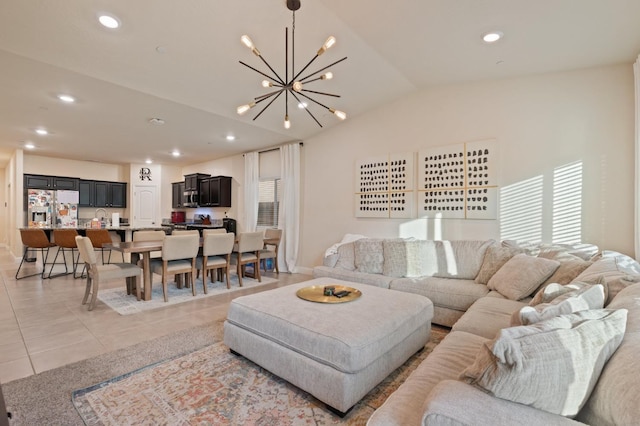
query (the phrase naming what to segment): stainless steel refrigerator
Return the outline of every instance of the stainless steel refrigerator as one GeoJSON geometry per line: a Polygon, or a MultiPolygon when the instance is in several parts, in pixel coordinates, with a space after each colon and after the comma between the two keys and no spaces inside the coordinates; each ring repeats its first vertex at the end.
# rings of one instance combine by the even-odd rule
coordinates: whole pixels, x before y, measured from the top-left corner
{"type": "Polygon", "coordinates": [[[27,193],[27,227],[44,227],[77,228],[78,224],[78,213],[79,191],[55,191],[47,190],[29,189],[27,193]]]}

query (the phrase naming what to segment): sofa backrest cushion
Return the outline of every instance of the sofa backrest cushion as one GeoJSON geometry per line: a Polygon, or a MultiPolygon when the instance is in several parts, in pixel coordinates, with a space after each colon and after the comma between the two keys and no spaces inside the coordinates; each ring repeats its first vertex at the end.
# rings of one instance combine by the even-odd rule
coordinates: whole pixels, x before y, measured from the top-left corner
{"type": "Polygon", "coordinates": [[[634,259],[626,255],[612,251],[603,251],[595,260],[593,264],[586,269],[575,278],[575,281],[592,283],[597,281],[600,276],[604,276],[609,291],[607,300],[605,306],[609,304],[617,294],[622,289],[640,280],[640,264],[634,259]]]}
{"type": "Polygon", "coordinates": [[[424,261],[430,256],[435,256],[435,242],[427,240],[405,239],[385,239],[383,242],[383,275],[397,278],[406,277],[415,277],[430,276],[434,272],[427,269],[428,263],[424,261]]]}
{"type": "Polygon", "coordinates": [[[487,284],[488,288],[497,291],[504,296],[512,300],[520,300],[525,298],[532,294],[546,279],[552,275],[559,266],[560,262],[553,260],[531,256],[524,254],[518,254],[507,261],[491,278],[487,284]]]}
{"type": "Polygon", "coordinates": [[[351,271],[353,271],[356,269],[355,262],[355,244],[352,242],[341,245],[337,248],[338,258],[335,264],[335,267],[351,271]]]}
{"type": "Polygon", "coordinates": [[[435,241],[435,257],[429,256],[425,260],[426,264],[425,269],[429,271],[433,270],[433,276],[442,278],[475,279],[482,265],[485,253],[488,247],[495,244],[495,240],[452,240],[448,241],[435,241]]]}
{"type": "Polygon", "coordinates": [[[364,238],[366,239],[360,239],[354,242],[355,251],[355,266],[357,271],[360,272],[375,274],[382,274],[384,262],[383,239],[364,238]]]}
{"type": "Polygon", "coordinates": [[[524,253],[523,249],[516,247],[505,247],[497,245],[492,245],[487,248],[484,256],[482,265],[475,279],[475,282],[481,284],[487,284],[491,277],[510,259],[517,254],[524,253]]]}
{"type": "Polygon", "coordinates": [[[555,317],[532,325],[506,328],[501,330],[495,339],[482,345],[474,363],[461,374],[462,379],[487,391],[500,398],[531,406],[549,412],[569,417],[575,417],[588,399],[607,361],[614,353],[623,339],[627,317],[627,309],[609,310],[602,309],[582,311],[577,313],[555,317]]]}

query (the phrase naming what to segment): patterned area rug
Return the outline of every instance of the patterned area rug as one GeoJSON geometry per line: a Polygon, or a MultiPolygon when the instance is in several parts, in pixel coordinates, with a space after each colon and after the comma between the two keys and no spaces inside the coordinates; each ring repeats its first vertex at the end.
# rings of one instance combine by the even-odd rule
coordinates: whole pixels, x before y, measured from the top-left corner
{"type": "Polygon", "coordinates": [[[84,389],[74,391],[72,397],[75,406],[86,425],[198,425],[302,425],[335,424],[364,425],[369,417],[406,378],[446,335],[449,329],[432,325],[431,337],[424,350],[416,354],[369,393],[342,419],[328,411],[322,402],[242,357],[231,354],[226,346],[220,342],[186,355],[146,367],[84,389]]]}
{"type": "Polygon", "coordinates": [[[135,294],[128,296],[123,288],[118,288],[99,290],[97,298],[111,308],[121,315],[129,315],[139,313],[144,311],[166,307],[171,305],[238,291],[247,288],[252,288],[275,283],[279,280],[268,277],[262,277],[260,282],[254,279],[245,277],[243,279],[243,287],[239,287],[236,275],[230,275],[230,289],[227,289],[226,282],[209,282],[207,286],[208,294],[203,293],[202,279],[196,279],[196,296],[193,296],[191,288],[186,288],[178,289],[174,283],[169,282],[168,287],[168,302],[164,302],[162,290],[162,284],[158,282],[153,282],[151,300],[147,301],[137,301],[135,294]]]}

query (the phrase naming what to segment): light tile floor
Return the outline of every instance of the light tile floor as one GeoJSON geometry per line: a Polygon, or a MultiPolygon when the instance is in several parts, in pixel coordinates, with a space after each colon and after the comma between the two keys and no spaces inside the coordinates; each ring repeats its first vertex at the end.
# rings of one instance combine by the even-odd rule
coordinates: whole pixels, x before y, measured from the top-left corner
{"type": "MultiPolygon", "coordinates": [[[[44,280],[37,276],[16,281],[14,277],[19,263],[6,248],[0,248],[0,383],[4,383],[95,356],[173,332],[225,318],[230,300],[241,295],[291,284],[311,279],[310,275],[267,272],[263,275],[277,278],[279,282],[256,289],[249,289],[227,295],[214,296],[128,316],[121,316],[98,300],[95,309],[90,312],[81,303],[85,289],[85,279],[73,279],[71,275],[44,280]]],[[[124,282],[115,280],[106,284],[102,288],[121,288],[125,291],[124,282]]],[[[41,267],[41,262],[37,262],[37,267],[41,267]]],[[[31,262],[29,268],[35,267],[31,262]]]]}

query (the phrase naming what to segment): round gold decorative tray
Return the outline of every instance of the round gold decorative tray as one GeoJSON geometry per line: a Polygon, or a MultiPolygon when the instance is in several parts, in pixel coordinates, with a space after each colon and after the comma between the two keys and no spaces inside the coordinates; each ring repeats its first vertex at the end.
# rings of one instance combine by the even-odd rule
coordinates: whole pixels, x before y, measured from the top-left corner
{"type": "Polygon", "coordinates": [[[362,294],[360,290],[350,287],[334,284],[329,284],[325,285],[321,285],[311,286],[299,289],[296,293],[297,296],[302,299],[313,302],[322,303],[343,303],[352,301],[360,297],[362,294]],[[328,296],[324,296],[324,287],[328,286],[335,287],[335,292],[344,291],[349,291],[349,294],[340,298],[332,295],[328,296]]]}

